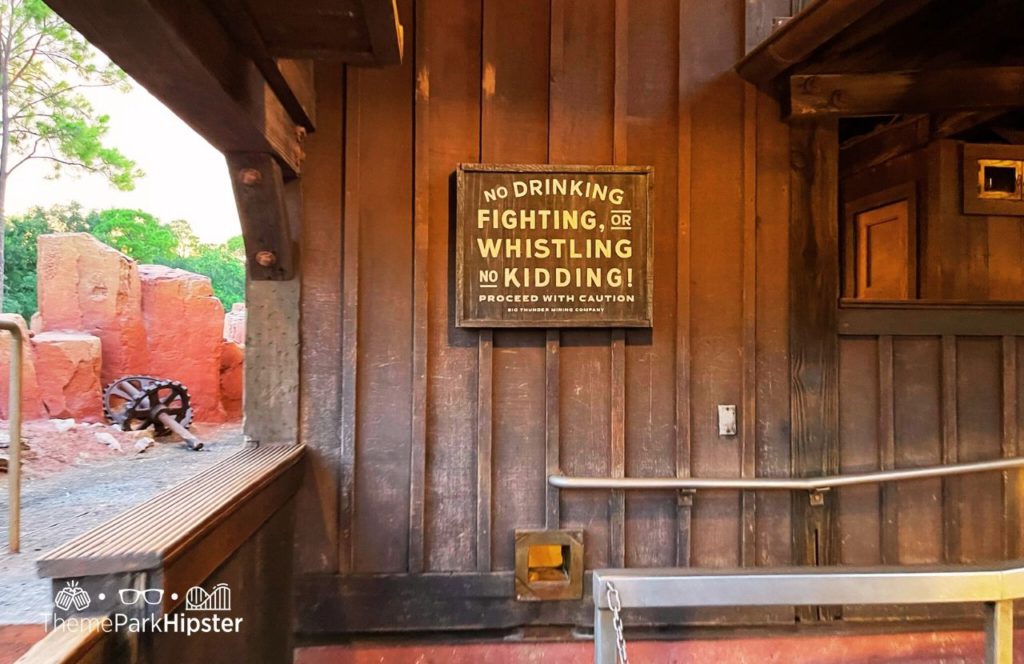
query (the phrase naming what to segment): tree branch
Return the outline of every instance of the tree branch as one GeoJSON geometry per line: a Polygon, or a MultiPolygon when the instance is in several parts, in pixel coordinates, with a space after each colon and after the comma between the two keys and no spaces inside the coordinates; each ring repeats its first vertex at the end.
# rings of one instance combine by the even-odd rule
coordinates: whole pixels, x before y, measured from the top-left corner
{"type": "Polygon", "coordinates": [[[41,141],[45,140],[43,136],[39,136],[34,143],[31,151],[24,157],[17,162],[12,166],[8,168],[7,173],[8,176],[15,171],[15,170],[26,162],[34,158],[38,158],[36,154],[41,141]]]}
{"type": "Polygon", "coordinates": [[[39,47],[42,41],[42,33],[34,46],[31,50],[30,54],[21,68],[12,76],[8,78],[8,85],[15,81],[19,80],[22,74],[26,71],[33,61],[39,51],[39,47]]]}

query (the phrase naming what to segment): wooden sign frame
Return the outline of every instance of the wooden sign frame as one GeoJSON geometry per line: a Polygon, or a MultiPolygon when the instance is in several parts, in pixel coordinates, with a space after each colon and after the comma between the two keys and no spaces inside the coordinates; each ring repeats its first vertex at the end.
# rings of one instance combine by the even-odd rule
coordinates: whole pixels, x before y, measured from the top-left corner
{"type": "Polygon", "coordinates": [[[648,166],[494,164],[460,163],[456,175],[457,183],[455,273],[456,327],[477,328],[508,327],[515,328],[608,328],[622,327],[649,328],[653,323],[653,262],[651,221],[652,217],[654,168],[648,166]],[[641,301],[638,313],[633,316],[616,316],[599,319],[579,319],[552,316],[525,320],[512,318],[476,316],[471,313],[468,300],[466,248],[467,234],[465,227],[467,208],[472,202],[466,200],[468,175],[477,173],[506,173],[513,176],[536,174],[548,175],[557,174],[580,177],[598,177],[619,175],[644,178],[645,182],[636,188],[644,197],[643,216],[630,226],[641,230],[643,255],[638,259],[642,274],[636,276],[641,301]]]}

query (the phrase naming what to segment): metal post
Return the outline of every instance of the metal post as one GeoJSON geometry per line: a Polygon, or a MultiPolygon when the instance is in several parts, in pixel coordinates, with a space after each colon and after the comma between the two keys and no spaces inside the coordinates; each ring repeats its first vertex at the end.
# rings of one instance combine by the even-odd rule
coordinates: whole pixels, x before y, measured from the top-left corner
{"type": "Polygon", "coordinates": [[[1013,600],[1001,600],[994,602],[986,602],[984,606],[985,622],[985,664],[1013,664],[1013,600]]]}
{"type": "Polygon", "coordinates": [[[615,631],[613,623],[613,615],[609,608],[600,608],[600,602],[595,600],[594,621],[594,664],[617,664],[617,651],[615,631]]]}
{"type": "Polygon", "coordinates": [[[22,418],[21,401],[23,339],[20,328],[15,322],[0,320],[0,330],[11,332],[12,346],[10,361],[9,392],[9,459],[8,470],[9,492],[9,552],[14,553],[20,552],[20,491],[21,469],[21,422],[22,418]]]}

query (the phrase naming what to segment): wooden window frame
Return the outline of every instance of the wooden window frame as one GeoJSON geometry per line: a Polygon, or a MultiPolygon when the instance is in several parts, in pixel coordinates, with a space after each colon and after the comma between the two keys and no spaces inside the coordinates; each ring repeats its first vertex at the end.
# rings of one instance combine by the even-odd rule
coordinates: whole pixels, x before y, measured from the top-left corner
{"type": "Polygon", "coordinates": [[[854,299],[856,295],[855,289],[856,281],[857,239],[856,215],[905,200],[908,208],[908,255],[907,260],[908,300],[916,300],[919,294],[918,265],[919,246],[918,241],[917,189],[916,181],[910,181],[853,200],[845,204],[843,212],[842,231],[843,245],[841,274],[843,279],[841,292],[844,299],[854,299]]]}
{"type": "Polygon", "coordinates": [[[965,215],[996,216],[1024,216],[1024,199],[1020,194],[1013,196],[982,195],[980,179],[979,166],[982,162],[998,163],[1003,162],[1008,166],[1015,163],[1017,169],[1018,187],[1024,166],[1024,145],[977,144],[965,142],[962,146],[961,161],[961,180],[962,210],[965,215]]]}

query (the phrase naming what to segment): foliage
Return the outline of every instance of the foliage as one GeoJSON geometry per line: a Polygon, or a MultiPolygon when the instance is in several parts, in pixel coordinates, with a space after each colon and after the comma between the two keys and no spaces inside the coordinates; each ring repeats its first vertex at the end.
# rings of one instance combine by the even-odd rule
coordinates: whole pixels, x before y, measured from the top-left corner
{"type": "MultiPolygon", "coordinates": [[[[176,255],[179,240],[174,227],[162,224],[152,215],[141,210],[119,209],[110,209],[99,212],[94,212],[89,215],[90,232],[98,239],[126,254],[141,263],[156,263],[163,264],[176,255]]],[[[191,234],[190,226],[187,231],[191,234]]]]}
{"type": "Polygon", "coordinates": [[[245,302],[245,267],[244,260],[239,259],[224,245],[201,244],[191,255],[173,258],[162,264],[190,271],[210,277],[214,293],[228,311],[235,302],[245,302]]]}
{"type": "Polygon", "coordinates": [[[186,220],[176,220],[164,225],[152,215],[140,210],[111,209],[84,214],[78,204],[49,208],[34,208],[24,215],[9,218],[5,233],[9,261],[4,265],[5,289],[4,311],[20,313],[27,319],[36,311],[36,241],[39,235],[58,232],[88,232],[141,263],[154,263],[187,270],[210,277],[215,294],[226,309],[245,299],[245,275],[244,248],[239,235],[222,244],[201,243],[186,220]]]}
{"type": "Polygon", "coordinates": [[[4,311],[20,313],[27,319],[37,310],[36,289],[36,241],[39,235],[56,232],[88,232],[88,222],[79,205],[74,203],[68,206],[58,206],[48,209],[36,207],[20,217],[9,219],[5,231],[6,261],[4,267],[5,274],[4,287],[4,311]]]}
{"type": "Polygon", "coordinates": [[[4,178],[31,159],[44,159],[53,163],[55,176],[64,168],[71,167],[101,174],[119,189],[130,190],[141,173],[133,162],[116,149],[103,145],[103,139],[108,130],[109,117],[102,115],[97,116],[89,102],[79,93],[80,89],[113,86],[122,90],[128,90],[127,76],[110,62],[97,62],[96,52],[85,39],[39,0],[1,0],[0,6],[0,90],[3,100],[3,139],[10,154],[0,174],[4,178]]]}
{"type": "MultiPolygon", "coordinates": [[[[103,142],[110,123],[108,116],[98,115],[80,91],[85,88],[110,87],[125,90],[129,88],[126,75],[112,63],[100,58],[88,42],[40,0],[0,0],[0,229],[4,225],[8,179],[13,173],[31,160],[46,160],[53,166],[52,177],[58,177],[67,169],[99,174],[120,190],[130,190],[142,173],[131,159],[103,142]]],[[[4,248],[0,242],[0,273],[7,274],[3,264],[4,248]]],[[[6,230],[0,238],[6,239],[6,230]]]]}

